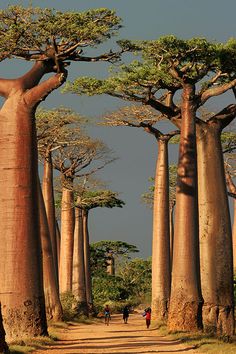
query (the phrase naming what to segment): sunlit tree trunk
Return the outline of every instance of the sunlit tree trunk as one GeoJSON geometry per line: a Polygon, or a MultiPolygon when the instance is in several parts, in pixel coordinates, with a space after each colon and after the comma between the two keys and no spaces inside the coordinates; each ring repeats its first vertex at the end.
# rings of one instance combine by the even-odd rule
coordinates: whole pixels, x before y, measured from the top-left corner
{"type": "Polygon", "coordinates": [[[63,186],[62,191],[61,214],[61,237],[60,258],[60,262],[59,283],[60,293],[71,292],[72,290],[72,280],[73,258],[73,254],[74,232],[74,201],[73,190],[63,186]]]}
{"type": "Polygon", "coordinates": [[[173,251],[174,245],[174,211],[175,201],[170,203],[169,217],[170,219],[170,270],[172,270],[173,251]]]}
{"type": "Polygon", "coordinates": [[[38,204],[37,179],[38,174],[37,167],[38,160],[37,155],[36,132],[34,113],[37,106],[52,90],[61,85],[60,75],[56,75],[39,84],[40,80],[46,71],[43,62],[37,62],[29,72],[19,79],[11,80],[0,79],[0,93],[6,99],[0,111],[0,130],[1,134],[0,141],[0,225],[1,229],[0,238],[0,300],[2,304],[2,311],[7,338],[11,339],[41,335],[47,334],[47,329],[43,288],[42,269],[42,255],[39,231],[38,204]]]}
{"type": "Polygon", "coordinates": [[[85,271],[86,291],[87,301],[89,308],[92,308],[92,289],[91,278],[90,259],[90,244],[89,240],[88,223],[88,210],[83,210],[83,226],[84,246],[84,257],[85,271]]]}
{"type": "Polygon", "coordinates": [[[115,261],[114,256],[111,252],[111,254],[108,254],[107,265],[107,272],[109,275],[113,275],[114,277],[115,273],[115,261]]]}
{"type": "Polygon", "coordinates": [[[44,164],[44,170],[42,184],[42,190],[48,222],[49,229],[51,241],[53,256],[54,265],[58,289],[59,289],[58,278],[58,262],[57,245],[56,232],[56,228],[55,221],[56,223],[55,214],[55,206],[53,186],[53,168],[52,163],[51,152],[49,151],[45,157],[44,164]]]}
{"type": "Polygon", "coordinates": [[[153,208],[153,232],[152,255],[152,317],[155,319],[162,320],[167,318],[170,293],[170,285],[171,281],[170,272],[170,241],[169,218],[169,182],[168,159],[168,139],[158,139],[158,156],[156,169],[153,208]]]}
{"type": "Polygon", "coordinates": [[[58,265],[57,263],[58,270],[58,274],[59,276],[60,262],[60,251],[61,235],[60,230],[57,219],[56,222],[56,237],[57,247],[57,251],[58,265]]]}
{"type": "Polygon", "coordinates": [[[200,253],[201,275],[202,292],[204,300],[203,313],[203,322],[205,330],[216,331],[220,335],[233,335],[234,327],[233,282],[233,267],[231,226],[227,193],[224,169],[223,157],[220,138],[221,130],[220,122],[215,120],[207,123],[202,123],[198,128],[198,138],[197,142],[198,162],[199,202],[199,213],[200,253]]]}
{"type": "Polygon", "coordinates": [[[195,116],[196,108],[193,100],[195,93],[194,86],[190,83],[184,83],[183,88],[181,113],[182,113],[181,131],[179,153],[177,192],[176,199],[175,228],[173,262],[172,273],[172,281],[170,307],[168,317],[168,328],[171,330],[196,330],[202,327],[202,320],[201,316],[202,300],[200,286],[199,257],[198,226],[197,187],[196,154],[195,116]]]}
{"type": "Polygon", "coordinates": [[[45,207],[41,189],[40,182],[38,179],[39,206],[40,233],[41,239],[42,250],[43,260],[43,273],[44,289],[47,320],[60,321],[62,320],[62,308],[59,297],[58,286],[56,279],[52,249],[50,235],[45,207]]]}
{"type": "Polygon", "coordinates": [[[235,198],[233,204],[234,212],[233,227],[232,232],[233,248],[233,260],[234,274],[236,274],[236,202],[235,198]]]}
{"type": "Polygon", "coordinates": [[[83,233],[83,229],[82,210],[76,206],[75,211],[75,219],[74,242],[73,265],[73,283],[72,290],[77,302],[77,307],[78,313],[82,313],[88,315],[88,311],[86,293],[85,269],[84,260],[84,252],[83,233]]]}

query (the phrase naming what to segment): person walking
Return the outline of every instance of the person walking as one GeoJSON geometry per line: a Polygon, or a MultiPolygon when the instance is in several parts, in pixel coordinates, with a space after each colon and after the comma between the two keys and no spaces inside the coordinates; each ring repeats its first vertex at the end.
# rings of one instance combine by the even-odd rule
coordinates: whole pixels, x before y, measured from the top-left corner
{"type": "Polygon", "coordinates": [[[110,309],[108,305],[106,305],[104,309],[104,313],[105,323],[106,325],[110,325],[109,324],[111,317],[111,313],[110,309]]]}
{"type": "Polygon", "coordinates": [[[126,305],[123,310],[123,319],[125,324],[129,323],[128,322],[129,312],[129,307],[126,305]]]}
{"type": "Polygon", "coordinates": [[[149,307],[145,309],[143,316],[145,317],[146,321],[146,325],[147,329],[148,329],[151,323],[151,308],[149,307]]]}

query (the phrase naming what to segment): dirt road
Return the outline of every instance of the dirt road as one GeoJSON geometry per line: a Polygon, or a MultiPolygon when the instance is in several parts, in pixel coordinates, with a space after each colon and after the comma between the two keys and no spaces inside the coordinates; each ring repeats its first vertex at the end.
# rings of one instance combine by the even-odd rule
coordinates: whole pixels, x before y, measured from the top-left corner
{"type": "Polygon", "coordinates": [[[145,326],[145,321],[140,314],[132,314],[129,318],[128,324],[123,324],[122,315],[113,315],[109,326],[107,326],[102,322],[91,324],[82,324],[70,325],[68,329],[60,329],[59,334],[60,340],[54,345],[46,348],[42,350],[38,350],[33,353],[37,354],[74,354],[87,353],[91,354],[104,353],[113,353],[126,354],[133,353],[137,354],[154,353],[199,353],[199,351],[194,350],[192,346],[186,344],[182,344],[177,340],[170,340],[165,337],[157,335],[157,331],[151,327],[147,330],[145,326]]]}

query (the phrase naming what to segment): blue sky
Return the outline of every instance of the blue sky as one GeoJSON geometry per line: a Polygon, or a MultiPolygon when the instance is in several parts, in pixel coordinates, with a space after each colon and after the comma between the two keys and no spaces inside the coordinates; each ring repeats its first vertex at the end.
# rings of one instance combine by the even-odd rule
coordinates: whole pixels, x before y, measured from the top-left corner
{"type": "MultiPolygon", "coordinates": [[[[154,139],[138,129],[123,127],[94,127],[89,130],[91,135],[101,139],[112,149],[119,158],[115,163],[109,165],[99,174],[102,179],[109,182],[109,188],[120,193],[120,198],[126,202],[125,208],[112,210],[98,209],[91,212],[90,219],[90,238],[92,242],[105,239],[122,240],[136,245],[140,250],[140,256],[145,258],[151,255],[152,223],[152,212],[141,203],[140,195],[148,189],[148,177],[154,175],[157,147],[154,139]]],[[[52,7],[59,10],[70,10],[81,11],[91,8],[106,7],[116,10],[117,15],[123,19],[123,27],[116,38],[106,44],[104,48],[114,48],[116,39],[122,38],[135,39],[155,39],[162,35],[173,34],[183,38],[200,37],[223,42],[236,35],[235,19],[236,7],[236,0],[223,1],[217,0],[117,0],[87,0],[83,1],[77,0],[35,0],[31,2],[34,6],[47,7],[52,7]]],[[[59,90],[49,96],[43,104],[43,108],[54,108],[60,105],[70,107],[79,113],[95,117],[103,115],[109,110],[114,110],[125,104],[119,100],[104,95],[99,97],[78,97],[74,95],[61,94],[59,90]]],[[[106,76],[108,63],[74,63],[69,69],[69,80],[85,75],[106,76]]],[[[0,77],[13,77],[22,75],[31,65],[22,61],[9,61],[1,63],[0,70],[0,77]]],[[[210,109],[214,110],[223,107],[228,98],[210,102],[210,109]]],[[[4,9],[7,5],[19,4],[28,5],[30,1],[6,1],[0,6],[4,9]]],[[[170,148],[170,156],[172,161],[176,161],[177,153],[177,147],[173,145],[170,148]]],[[[164,124],[163,131],[167,131],[168,127],[164,124]]],[[[99,54],[103,48],[98,49],[99,54]]]]}

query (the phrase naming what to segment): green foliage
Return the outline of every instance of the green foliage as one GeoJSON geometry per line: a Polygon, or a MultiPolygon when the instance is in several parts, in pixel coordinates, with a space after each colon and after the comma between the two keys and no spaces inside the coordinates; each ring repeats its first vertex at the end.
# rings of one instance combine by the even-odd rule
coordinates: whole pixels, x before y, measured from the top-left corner
{"type": "Polygon", "coordinates": [[[74,296],[71,292],[65,292],[67,293],[60,294],[60,298],[63,310],[63,319],[64,321],[68,321],[73,319],[76,317],[77,313],[77,302],[74,296]]]}
{"type": "Polygon", "coordinates": [[[136,246],[127,243],[123,241],[102,240],[95,243],[90,244],[90,263],[92,275],[97,276],[103,276],[106,272],[107,267],[111,258],[110,257],[119,258],[121,262],[121,258],[129,259],[131,253],[135,253],[139,251],[136,246]]]}
{"type": "Polygon", "coordinates": [[[144,260],[140,258],[135,258],[129,261],[124,264],[120,268],[118,272],[119,275],[123,280],[124,287],[128,289],[129,296],[133,297],[138,296],[140,299],[146,296],[151,295],[151,266],[152,268],[151,262],[151,258],[144,260]]]}
{"type": "Polygon", "coordinates": [[[121,278],[117,276],[108,275],[104,274],[103,276],[93,278],[93,295],[94,303],[96,304],[100,303],[104,303],[110,300],[113,301],[117,301],[126,299],[129,295],[127,290],[125,286],[124,285],[122,278],[121,278]]]}
{"type": "Polygon", "coordinates": [[[125,204],[122,200],[117,198],[118,193],[110,191],[111,190],[89,190],[87,189],[82,192],[82,194],[78,193],[74,193],[79,195],[80,197],[80,201],[76,200],[76,206],[80,207],[80,208],[89,210],[94,208],[101,207],[112,208],[117,207],[122,208],[125,204]]]}
{"type": "Polygon", "coordinates": [[[120,24],[121,20],[114,11],[104,8],[92,9],[82,12],[75,12],[71,11],[65,12],[55,11],[54,9],[34,7],[30,6],[26,8],[20,5],[14,5],[0,11],[0,41],[1,43],[0,58],[11,57],[22,57],[26,59],[39,59],[43,55],[50,60],[56,52],[58,57],[61,61],[68,60],[78,60],[81,56],[81,48],[89,46],[94,46],[104,41],[114,35],[121,26],[120,24]]]}

